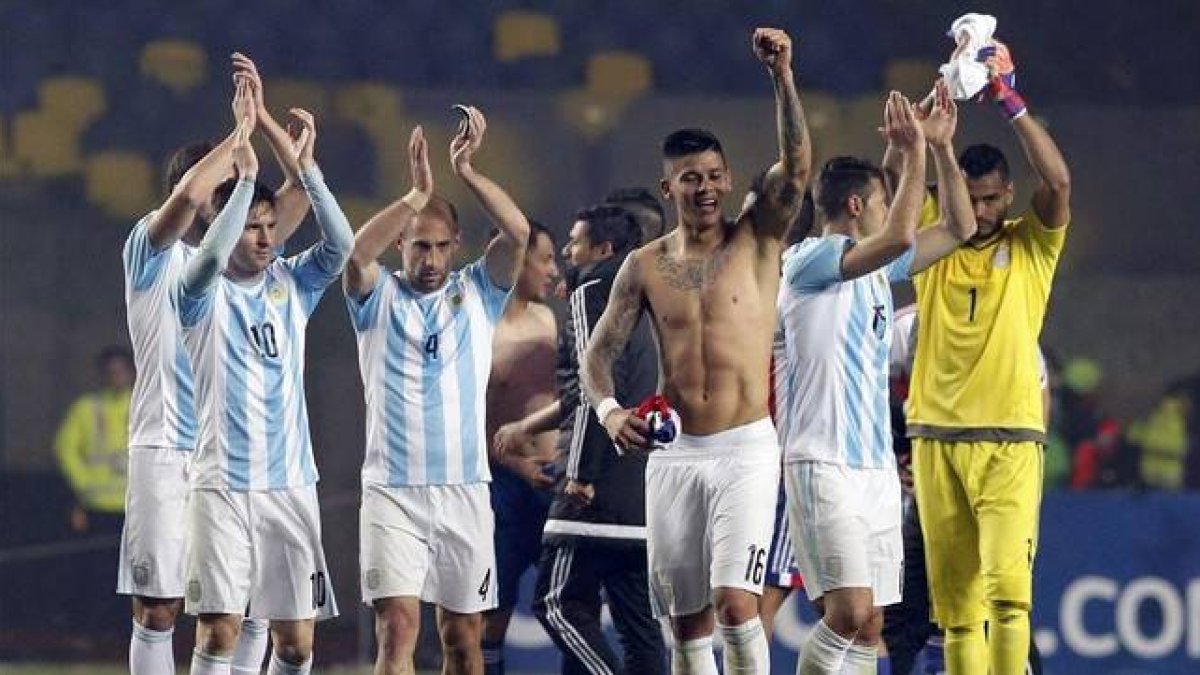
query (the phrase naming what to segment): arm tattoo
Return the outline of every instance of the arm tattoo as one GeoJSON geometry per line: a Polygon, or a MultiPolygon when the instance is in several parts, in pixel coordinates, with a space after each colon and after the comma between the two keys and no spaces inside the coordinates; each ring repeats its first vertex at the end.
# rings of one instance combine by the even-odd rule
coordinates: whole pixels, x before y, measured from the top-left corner
{"type": "MultiPolygon", "coordinates": [[[[779,129],[779,141],[781,153],[785,160],[785,165],[795,163],[804,163],[804,157],[810,150],[809,135],[804,111],[800,101],[794,81],[788,80],[777,84],[777,113],[779,129]]],[[[794,171],[795,167],[786,167],[794,171]]]]}
{"type": "Polygon", "coordinates": [[[638,275],[638,260],[636,254],[631,254],[623,264],[616,278],[605,309],[589,342],[580,374],[580,384],[589,402],[594,406],[605,399],[615,395],[615,386],[612,371],[612,366],[623,350],[643,308],[644,294],[638,275]]]}
{"type": "Polygon", "coordinates": [[[663,246],[656,251],[655,268],[671,288],[686,292],[698,291],[711,284],[723,267],[728,256],[726,247],[722,246],[709,258],[701,260],[682,260],[671,257],[663,246]]]}

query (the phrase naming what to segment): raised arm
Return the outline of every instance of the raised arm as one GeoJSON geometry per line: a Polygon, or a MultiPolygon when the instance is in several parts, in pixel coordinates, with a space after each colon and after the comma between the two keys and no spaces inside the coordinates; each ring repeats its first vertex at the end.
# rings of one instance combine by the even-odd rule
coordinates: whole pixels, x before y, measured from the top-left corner
{"type": "Polygon", "coordinates": [[[1015,68],[1007,46],[997,42],[995,51],[986,61],[991,75],[985,96],[995,103],[1012,125],[1028,161],[1038,176],[1039,182],[1032,200],[1033,209],[1040,220],[1050,229],[1066,226],[1070,221],[1069,199],[1070,195],[1070,176],[1068,167],[1059,149],[1043,126],[1029,115],[1026,101],[1014,87],[1016,81],[1015,68]]]}
{"type": "Polygon", "coordinates": [[[399,240],[407,227],[428,202],[433,192],[433,179],[428,157],[428,147],[422,128],[418,124],[411,133],[408,148],[413,186],[408,193],[371,218],[357,233],[343,279],[345,292],[351,297],[361,299],[370,293],[378,281],[379,267],[377,260],[387,248],[399,240]]]}
{"type": "Polygon", "coordinates": [[[1039,182],[1032,199],[1032,206],[1039,219],[1050,229],[1066,226],[1070,221],[1070,174],[1065,160],[1056,144],[1043,126],[1027,113],[1013,120],[1012,124],[1028,160],[1039,177],[1039,182]]]}
{"type": "Polygon", "coordinates": [[[323,175],[315,161],[315,143],[317,134],[315,120],[310,112],[294,107],[289,112],[297,124],[291,125],[293,133],[289,138],[289,159],[300,169],[299,178],[306,195],[305,201],[313,205],[317,223],[323,240],[314,248],[314,258],[321,268],[334,274],[341,272],[350,256],[354,243],[354,236],[347,219],[325,182],[323,175]]]}
{"type": "Polygon", "coordinates": [[[952,252],[976,233],[977,225],[965,181],[957,163],[952,141],[956,129],[957,107],[944,81],[939,79],[934,88],[935,100],[932,108],[921,122],[922,127],[933,157],[938,189],[941,217],[938,222],[920,230],[917,235],[916,248],[910,270],[910,275],[921,271],[952,252]]]}
{"type": "Polygon", "coordinates": [[[780,241],[800,208],[805,187],[811,175],[812,150],[806,120],[797,89],[791,64],[792,46],[790,38],[784,31],[771,28],[757,28],[753,35],[753,45],[756,56],[765,64],[771,76],[775,94],[779,159],[765,174],[762,190],[747,207],[757,236],[780,241]]]}
{"type": "Polygon", "coordinates": [[[202,241],[196,254],[189,259],[183,272],[182,287],[184,295],[195,298],[201,296],[210,288],[227,265],[230,257],[244,228],[253,195],[258,168],[258,163],[249,139],[254,124],[252,112],[243,119],[235,133],[232,157],[239,178],[231,197],[211,224],[202,241]]]}
{"type": "Polygon", "coordinates": [[[856,278],[880,268],[904,254],[914,243],[924,195],[925,153],[923,132],[910,102],[897,91],[889,94],[884,111],[884,133],[901,157],[901,167],[898,186],[881,230],[864,238],[845,251],[841,261],[841,273],[844,280],[856,278]]]}
{"type": "Polygon", "coordinates": [[[473,107],[466,107],[466,117],[451,144],[450,151],[453,171],[469,188],[500,232],[500,236],[489,243],[485,256],[485,263],[492,282],[501,288],[511,288],[515,281],[528,242],[530,227],[525,215],[507,193],[497,184],[474,168],[471,161],[474,154],[481,146],[486,128],[486,120],[481,112],[473,107]]]}
{"type": "Polygon", "coordinates": [[[642,311],[646,300],[639,269],[639,251],[628,256],[617,274],[605,309],[592,335],[586,350],[580,372],[581,384],[584,394],[595,410],[599,420],[616,443],[623,448],[648,446],[648,428],[646,423],[616,401],[613,366],[625,347],[642,311]]]}
{"type": "Polygon", "coordinates": [[[292,151],[292,143],[288,133],[271,115],[266,105],[262,80],[253,61],[241,52],[234,52],[231,57],[235,75],[247,77],[257,116],[257,128],[266,139],[284,177],[284,181],[275,194],[275,210],[277,222],[275,229],[276,241],[282,244],[292,235],[302,222],[308,211],[310,203],[300,177],[300,168],[292,151]]]}
{"type": "Polygon", "coordinates": [[[161,250],[173,244],[185,235],[195,219],[199,209],[210,200],[214,191],[220,184],[234,176],[231,154],[235,139],[237,126],[246,116],[254,113],[253,95],[248,86],[243,86],[244,78],[235,77],[235,92],[232,105],[235,128],[230,134],[188,170],[173,188],[171,193],[157,211],[147,227],[147,236],[152,246],[161,250]]]}

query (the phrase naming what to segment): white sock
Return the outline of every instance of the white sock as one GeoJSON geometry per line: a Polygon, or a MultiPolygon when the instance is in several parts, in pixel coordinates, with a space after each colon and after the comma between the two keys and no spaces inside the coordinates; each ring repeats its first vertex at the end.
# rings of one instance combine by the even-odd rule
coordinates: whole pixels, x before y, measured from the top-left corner
{"type": "Polygon", "coordinates": [[[796,675],[836,675],[840,672],[846,653],[852,645],[850,641],[832,631],[822,619],[814,626],[801,650],[800,660],[797,665],[796,675]]]}
{"type": "Polygon", "coordinates": [[[878,647],[856,644],[852,644],[845,655],[840,675],[876,675],[878,662],[878,647]]]}
{"type": "Polygon", "coordinates": [[[719,629],[724,641],[724,673],[728,675],[770,673],[769,645],[759,617],[756,617],[737,626],[720,625],[719,629]]]}
{"type": "Polygon", "coordinates": [[[261,619],[244,618],[241,623],[241,628],[231,663],[231,674],[236,675],[260,675],[269,640],[269,622],[261,619]]]}
{"type": "Polygon", "coordinates": [[[717,675],[718,671],[712,644],[713,640],[711,635],[687,641],[676,641],[672,648],[672,656],[671,671],[672,675],[717,675]]]}
{"type": "Polygon", "coordinates": [[[216,656],[207,654],[197,649],[193,652],[193,656],[190,669],[190,675],[230,675],[230,660],[228,657],[216,656]]]}
{"type": "Polygon", "coordinates": [[[134,621],[130,640],[129,663],[131,675],[175,675],[175,668],[173,649],[173,639],[174,627],[166,631],[158,631],[146,628],[134,621]]]}
{"type": "Polygon", "coordinates": [[[273,651],[271,656],[270,663],[267,673],[270,675],[307,675],[311,672],[313,661],[312,654],[302,665],[293,665],[286,662],[279,658],[277,654],[273,651]]]}

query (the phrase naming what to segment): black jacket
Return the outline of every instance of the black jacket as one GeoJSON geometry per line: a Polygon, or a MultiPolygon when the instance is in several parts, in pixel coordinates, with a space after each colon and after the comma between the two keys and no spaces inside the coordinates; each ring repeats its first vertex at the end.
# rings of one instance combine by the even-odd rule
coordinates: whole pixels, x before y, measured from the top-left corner
{"type": "MultiPolygon", "coordinates": [[[[580,390],[579,368],[591,334],[605,309],[613,282],[625,256],[607,259],[582,272],[570,295],[568,314],[559,333],[557,379],[563,415],[558,442],[558,464],[563,470],[544,530],[544,541],[553,543],[582,538],[642,546],[645,542],[645,501],[644,490],[645,452],[619,453],[580,390]],[[579,507],[562,493],[568,478],[593,485],[596,497],[588,507],[579,507]]],[[[659,371],[657,345],[648,314],[642,314],[613,369],[616,399],[625,407],[632,407],[657,390],[659,371]]]]}

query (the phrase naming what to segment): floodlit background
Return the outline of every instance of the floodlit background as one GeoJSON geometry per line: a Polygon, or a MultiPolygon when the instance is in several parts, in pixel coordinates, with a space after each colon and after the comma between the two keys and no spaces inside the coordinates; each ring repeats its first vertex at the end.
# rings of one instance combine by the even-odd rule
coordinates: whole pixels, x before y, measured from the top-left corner
{"type": "MultiPolygon", "coordinates": [[[[526,212],[564,236],[574,211],[619,186],[654,186],[659,176],[658,142],[676,126],[707,126],[722,138],[741,190],[776,152],[771,86],[748,41],[755,25],[785,27],[796,42],[795,62],[818,162],[835,154],[881,155],[877,127],[887,89],[923,96],[952,45],[944,30],[964,10],[994,13],[1017,62],[1019,88],[1063,150],[1072,169],[1074,217],[1042,340],[1052,364],[1056,406],[1038,567],[1035,630],[1049,674],[1200,673],[1200,498],[1188,491],[1200,488],[1200,245],[1197,192],[1200,187],[1200,5],[1190,0],[965,3],[912,0],[620,2],[341,0],[333,2],[214,0],[184,4],[135,1],[0,0],[0,673],[93,672],[102,663],[119,672],[128,642],[128,603],[112,594],[119,517],[71,527],[72,497],[55,458],[55,435],[72,402],[99,384],[95,357],[107,344],[127,344],[119,251],[130,227],[163,198],[162,167],[175,147],[197,138],[219,138],[232,129],[228,53],[239,49],[256,60],[277,119],[290,105],[308,108],[318,119],[317,159],[355,227],[408,189],[405,143],[412,124],[423,123],[431,140],[437,189],[459,205],[472,255],[490,226],[449,172],[447,152],[455,101],[478,105],[490,122],[478,165],[511,191],[526,212]]],[[[353,334],[334,286],[308,327],[308,401],[320,470],[325,540],[343,616],[317,628],[319,666],[353,667],[372,658],[371,616],[357,604],[357,509],[363,414],[353,334]]],[[[986,140],[1005,149],[1015,172],[1019,208],[1028,202],[1031,174],[1006,123],[984,104],[963,104],[957,145],[986,140]]],[[[510,633],[510,669],[551,672],[558,661],[540,627],[525,613],[510,633]]],[[[776,667],[788,673],[809,619],[794,611],[782,621],[776,667]]],[[[184,623],[176,641],[181,660],[191,649],[191,625],[184,623]]],[[[311,221],[293,239],[293,251],[316,236],[311,221]]],[[[278,182],[265,144],[260,147],[265,177],[278,182]]]]}

